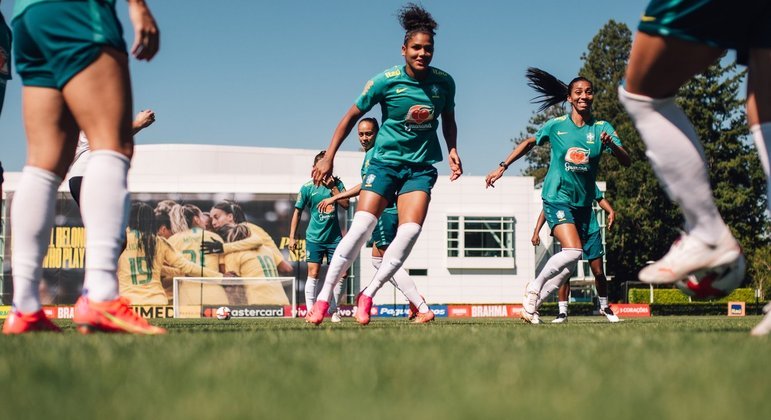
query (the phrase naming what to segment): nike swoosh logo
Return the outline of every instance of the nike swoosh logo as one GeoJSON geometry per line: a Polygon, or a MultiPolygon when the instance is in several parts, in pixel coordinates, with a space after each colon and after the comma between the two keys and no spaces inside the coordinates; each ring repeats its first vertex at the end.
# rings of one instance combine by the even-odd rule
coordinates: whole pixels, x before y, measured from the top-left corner
{"type": "Polygon", "coordinates": [[[557,135],[563,135],[568,134],[568,132],[558,131],[557,130],[557,135]]]}
{"type": "Polygon", "coordinates": [[[396,90],[396,94],[399,94],[407,90],[407,88],[397,88],[396,90]]]}

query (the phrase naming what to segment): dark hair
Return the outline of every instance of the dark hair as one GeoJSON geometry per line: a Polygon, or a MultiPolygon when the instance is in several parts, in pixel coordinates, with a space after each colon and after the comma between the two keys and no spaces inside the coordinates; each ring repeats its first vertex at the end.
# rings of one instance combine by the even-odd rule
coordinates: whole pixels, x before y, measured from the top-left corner
{"type": "Polygon", "coordinates": [[[366,117],[359,120],[358,124],[360,124],[364,122],[368,122],[372,124],[374,128],[375,131],[379,131],[379,124],[377,120],[377,119],[370,117],[366,117]]]}
{"type": "Polygon", "coordinates": [[[404,44],[405,46],[415,33],[424,33],[429,35],[432,39],[435,34],[435,29],[439,26],[430,13],[420,6],[414,3],[408,3],[397,11],[397,16],[401,25],[406,32],[404,38],[404,44]]]}
{"type": "Polygon", "coordinates": [[[544,110],[554,105],[560,104],[566,101],[574,84],[580,81],[584,81],[592,85],[594,84],[588,79],[580,76],[572,79],[570,83],[566,84],[547,72],[537,68],[531,67],[526,70],[526,77],[529,81],[527,85],[541,94],[530,101],[533,103],[540,103],[539,112],[544,110]]]}
{"type": "Polygon", "coordinates": [[[314,165],[319,161],[325,156],[325,151],[320,151],[314,158],[314,165]]]}
{"type": "Polygon", "coordinates": [[[156,231],[162,227],[166,227],[170,232],[172,229],[171,218],[167,212],[155,212],[155,227],[156,231]]]}
{"type": "Polygon", "coordinates": [[[139,231],[139,241],[138,246],[140,250],[144,251],[148,272],[151,277],[156,247],[156,238],[155,217],[153,209],[148,204],[141,202],[134,202],[131,206],[129,215],[128,228],[139,231]]]}
{"type": "Polygon", "coordinates": [[[234,223],[242,223],[247,221],[242,209],[241,209],[240,205],[230,200],[224,200],[219,202],[212,207],[222,211],[233,216],[234,223]]]}

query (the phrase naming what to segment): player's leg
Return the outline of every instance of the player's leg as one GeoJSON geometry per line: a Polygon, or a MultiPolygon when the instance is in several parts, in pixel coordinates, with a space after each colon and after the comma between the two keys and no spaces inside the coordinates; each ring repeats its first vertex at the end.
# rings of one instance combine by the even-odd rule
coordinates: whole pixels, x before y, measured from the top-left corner
{"type": "Polygon", "coordinates": [[[747,98],[747,117],[756,147],[757,148],[767,183],[767,207],[771,212],[771,176],[768,163],[771,159],[771,103],[771,78],[769,74],[771,70],[771,49],[751,49],[750,54],[747,98]]]}
{"type": "MultiPolygon", "coordinates": [[[[331,321],[336,323],[342,321],[339,311],[339,306],[342,302],[343,293],[344,291],[345,281],[348,275],[347,269],[341,276],[340,279],[333,289],[332,298],[328,312],[332,316],[331,321]]],[[[338,244],[325,244],[324,249],[324,254],[327,260],[328,266],[331,261],[338,244]]]]}
{"type": "Polygon", "coordinates": [[[666,38],[638,32],[634,41],[626,74],[626,86],[619,88],[619,98],[632,118],[647,148],[646,153],[658,178],[671,199],[682,208],[686,222],[687,235],[677,242],[663,259],[641,270],[639,279],[653,283],[670,283],[680,279],[696,269],[729,263],[737,259],[740,251],[738,245],[720,216],[713,199],[701,144],[692,125],[681,108],[676,104],[674,96],[679,87],[718,59],[724,53],[723,49],[673,38],[666,38]]]}
{"type": "Polygon", "coordinates": [[[306,310],[310,311],[316,300],[316,292],[319,272],[320,262],[315,255],[317,252],[315,245],[310,242],[306,241],[307,263],[307,276],[304,290],[306,306],[306,310]]]}
{"type": "Polygon", "coordinates": [[[558,314],[556,318],[551,323],[562,323],[568,321],[568,304],[569,298],[570,286],[569,282],[565,282],[565,283],[561,285],[558,291],[558,314]]]}
{"type": "Polygon", "coordinates": [[[595,278],[595,285],[599,300],[600,312],[611,323],[619,322],[620,320],[617,315],[614,314],[608,303],[608,294],[607,279],[605,275],[602,262],[602,258],[598,257],[589,260],[590,267],[595,278]]]}

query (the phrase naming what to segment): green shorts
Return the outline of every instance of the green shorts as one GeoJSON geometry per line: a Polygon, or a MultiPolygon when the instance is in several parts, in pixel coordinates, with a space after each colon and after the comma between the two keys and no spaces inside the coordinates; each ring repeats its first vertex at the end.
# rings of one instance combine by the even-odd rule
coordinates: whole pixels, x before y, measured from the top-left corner
{"type": "Polygon", "coordinates": [[[582,237],[583,247],[583,259],[590,261],[603,257],[604,253],[602,242],[601,231],[598,230],[591,233],[588,233],[585,241],[582,237]]]}
{"type": "Polygon", "coordinates": [[[431,165],[408,165],[397,163],[388,163],[372,159],[363,178],[361,189],[374,192],[388,199],[390,204],[394,203],[397,196],[403,194],[416,191],[423,191],[430,195],[431,190],[436,182],[438,176],[436,168],[431,165]]]}
{"type": "Polygon", "coordinates": [[[751,48],[771,48],[771,3],[766,0],[651,0],[637,29],[645,33],[706,44],[715,47],[736,50],[738,54],[738,62],[745,65],[751,48]]]}
{"type": "Polygon", "coordinates": [[[334,253],[340,241],[333,243],[319,243],[306,241],[306,262],[313,263],[322,264],[324,258],[326,255],[327,265],[331,261],[334,253]]]}
{"type": "Polygon", "coordinates": [[[572,207],[566,204],[560,203],[551,203],[543,200],[543,208],[546,220],[549,226],[553,231],[557,225],[569,223],[575,225],[582,243],[585,243],[588,236],[591,219],[594,215],[593,210],[591,206],[577,207],[572,207]]]}
{"type": "Polygon", "coordinates": [[[105,45],[126,53],[126,45],[123,39],[123,31],[113,6],[106,2],[91,0],[76,1],[44,2],[32,5],[12,21],[14,37],[14,51],[17,72],[21,75],[23,86],[33,86],[62,89],[69,80],[91,64],[99,57],[105,45]]]}
{"type": "Polygon", "coordinates": [[[381,249],[386,248],[393,240],[396,234],[398,227],[398,213],[386,209],[381,215],[369,241],[367,243],[367,247],[371,247],[374,245],[381,249]]]}

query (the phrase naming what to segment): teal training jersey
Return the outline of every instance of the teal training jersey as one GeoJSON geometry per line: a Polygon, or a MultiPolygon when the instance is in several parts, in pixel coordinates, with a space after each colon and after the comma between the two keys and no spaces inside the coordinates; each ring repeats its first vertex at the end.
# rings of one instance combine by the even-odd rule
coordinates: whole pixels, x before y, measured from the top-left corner
{"type": "Polygon", "coordinates": [[[382,116],[382,125],[377,136],[374,158],[379,161],[412,164],[429,165],[442,161],[442,152],[437,134],[438,118],[444,111],[454,111],[455,83],[450,75],[438,69],[430,67],[426,79],[419,81],[410,77],[406,72],[405,66],[396,66],[377,75],[367,82],[362,93],[355,104],[359,110],[366,113],[377,104],[381,104],[382,116]]]}
{"type": "MultiPolygon", "coordinates": [[[[306,241],[324,244],[329,244],[338,242],[342,236],[339,223],[337,216],[337,204],[328,206],[323,211],[319,211],[317,207],[322,200],[332,196],[331,189],[324,186],[315,186],[312,181],[308,181],[301,188],[294,207],[302,211],[305,207],[309,207],[311,216],[306,232],[306,241]]],[[[338,181],[337,188],[341,191],[345,191],[342,181],[338,181]]]]}
{"type": "MultiPolygon", "coordinates": [[[[54,1],[69,1],[67,0],[16,0],[14,4],[12,20],[16,18],[22,14],[26,9],[35,4],[40,3],[54,1]]],[[[114,8],[115,0],[97,0],[110,5],[114,8]]],[[[74,0],[68,0],[71,1],[76,1],[74,0]]],[[[83,1],[79,0],[77,1],[83,1]]]]}
{"type": "MultiPolygon", "coordinates": [[[[371,160],[374,156],[375,148],[373,147],[367,151],[361,168],[361,172],[362,182],[364,182],[364,179],[367,173],[368,168],[371,160]]],[[[387,213],[392,213],[397,214],[396,204],[395,202],[390,205],[383,210],[387,213]]]]}
{"type": "Polygon", "coordinates": [[[600,120],[591,120],[581,127],[577,127],[568,114],[547,121],[535,135],[537,145],[542,145],[547,142],[551,142],[551,157],[549,169],[545,179],[542,194],[543,200],[553,203],[562,203],[574,207],[591,206],[595,198],[596,179],[602,150],[611,151],[608,147],[603,146],[600,135],[603,131],[609,134],[616,145],[621,146],[621,142],[610,123],[600,120]]]}

